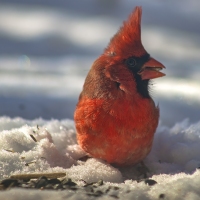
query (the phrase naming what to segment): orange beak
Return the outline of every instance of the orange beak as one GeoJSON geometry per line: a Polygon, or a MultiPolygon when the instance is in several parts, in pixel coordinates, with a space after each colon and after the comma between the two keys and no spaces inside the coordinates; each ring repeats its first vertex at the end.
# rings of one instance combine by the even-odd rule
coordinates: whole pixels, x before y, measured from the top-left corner
{"type": "Polygon", "coordinates": [[[141,69],[138,73],[140,75],[141,75],[142,80],[151,79],[157,78],[160,77],[165,76],[165,74],[159,71],[161,70],[166,67],[159,62],[153,58],[149,57],[151,58],[143,65],[141,69]]]}

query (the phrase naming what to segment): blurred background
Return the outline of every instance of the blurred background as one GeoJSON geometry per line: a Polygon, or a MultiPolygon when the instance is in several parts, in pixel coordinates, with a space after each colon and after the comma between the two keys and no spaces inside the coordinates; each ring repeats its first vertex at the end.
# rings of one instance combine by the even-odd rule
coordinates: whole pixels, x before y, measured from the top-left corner
{"type": "Polygon", "coordinates": [[[142,27],[142,38],[145,49],[155,58],[161,62],[166,66],[165,72],[167,76],[153,81],[152,96],[159,105],[161,112],[161,120],[164,125],[171,125],[188,117],[192,122],[199,121],[200,117],[200,0],[181,1],[175,0],[162,1],[158,0],[147,1],[143,0],[108,0],[86,0],[82,1],[58,0],[0,0],[0,115],[3,116],[15,117],[19,116],[27,119],[34,119],[40,117],[47,119],[53,118],[58,119],[68,118],[73,119],[73,112],[86,75],[95,59],[101,54],[111,38],[127,18],[136,5],[141,5],[143,8],[142,27]]]}

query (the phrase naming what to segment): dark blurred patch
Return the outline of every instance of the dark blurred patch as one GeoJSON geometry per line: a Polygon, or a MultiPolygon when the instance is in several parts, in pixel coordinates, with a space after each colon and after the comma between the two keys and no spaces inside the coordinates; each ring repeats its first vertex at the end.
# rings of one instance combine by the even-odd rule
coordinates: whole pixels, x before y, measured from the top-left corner
{"type": "Polygon", "coordinates": [[[110,1],[104,0],[95,0],[97,1],[89,0],[80,1],[62,0],[47,0],[49,1],[43,0],[1,0],[0,4],[5,5],[16,5],[19,7],[20,5],[24,6],[28,6],[33,8],[35,7],[39,7],[52,8],[56,10],[65,11],[73,13],[79,15],[87,16],[94,15],[98,16],[99,15],[104,15],[102,16],[109,15],[110,17],[110,13],[117,8],[120,1],[121,0],[108,0],[110,1]]]}
{"type": "Polygon", "coordinates": [[[13,96],[7,97],[2,97],[1,95],[0,100],[0,114],[1,116],[5,115],[11,117],[21,117],[27,119],[33,119],[41,117],[45,119],[62,119],[66,118],[73,119],[73,115],[74,111],[77,101],[77,99],[73,98],[68,99],[66,98],[61,98],[57,97],[53,98],[53,97],[40,96],[18,97],[13,96]]]}

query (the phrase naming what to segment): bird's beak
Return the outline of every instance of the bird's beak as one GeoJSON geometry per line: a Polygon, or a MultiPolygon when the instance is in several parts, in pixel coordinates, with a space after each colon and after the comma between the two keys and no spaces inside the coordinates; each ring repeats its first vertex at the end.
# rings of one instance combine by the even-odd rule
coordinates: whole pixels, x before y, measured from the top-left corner
{"type": "Polygon", "coordinates": [[[159,62],[153,58],[149,57],[151,58],[143,65],[141,69],[138,73],[140,75],[141,75],[142,80],[151,79],[160,77],[165,76],[165,74],[159,71],[161,70],[166,67],[159,62]]]}

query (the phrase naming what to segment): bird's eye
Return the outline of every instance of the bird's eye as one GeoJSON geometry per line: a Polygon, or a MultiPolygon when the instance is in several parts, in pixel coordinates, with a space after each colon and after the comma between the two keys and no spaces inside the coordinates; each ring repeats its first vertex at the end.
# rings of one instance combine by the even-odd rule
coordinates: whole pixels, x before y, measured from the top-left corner
{"type": "Polygon", "coordinates": [[[131,57],[129,58],[124,62],[130,67],[134,67],[136,65],[136,61],[133,57],[131,57]]]}

